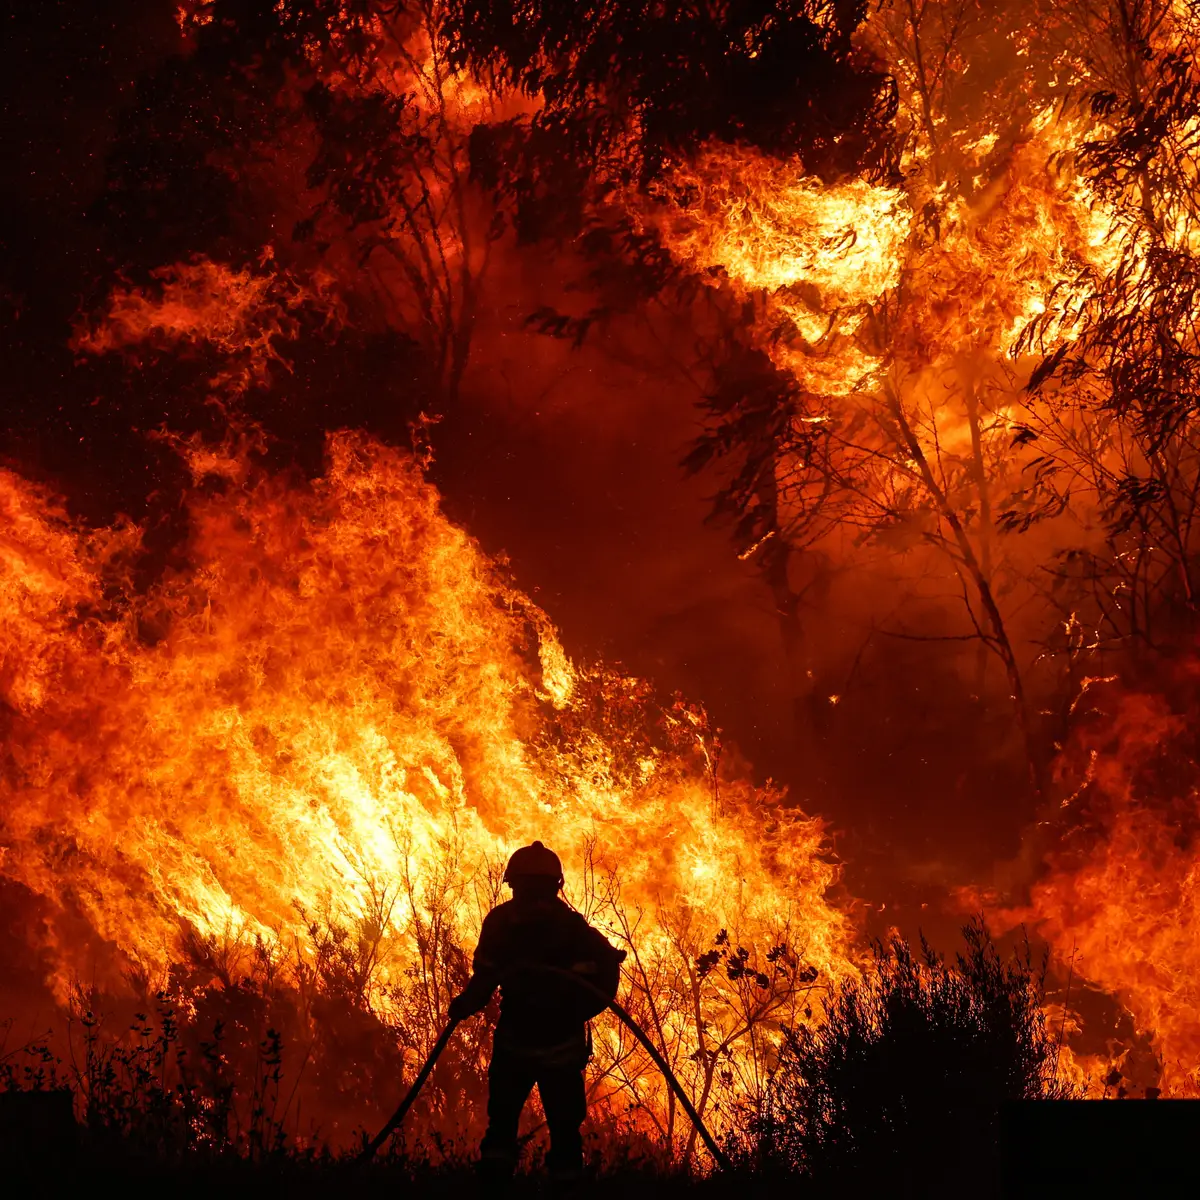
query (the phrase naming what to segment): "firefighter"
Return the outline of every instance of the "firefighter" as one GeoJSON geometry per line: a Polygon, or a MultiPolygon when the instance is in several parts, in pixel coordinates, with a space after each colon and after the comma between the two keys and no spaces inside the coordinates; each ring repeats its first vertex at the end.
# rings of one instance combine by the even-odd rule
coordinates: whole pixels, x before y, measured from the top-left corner
{"type": "Polygon", "coordinates": [[[553,1176],[563,1183],[578,1178],[582,1170],[582,1123],[587,1113],[583,1071],[591,1053],[589,1023],[616,994],[624,952],[616,949],[559,895],[564,881],[560,859],[538,840],[512,854],[503,879],[512,889],[512,899],[498,905],[485,917],[473,961],[473,973],[463,992],[450,1003],[449,1016],[458,1021],[482,1011],[499,985],[501,1001],[488,1076],[488,1127],[481,1146],[480,1173],[498,1182],[512,1176],[518,1157],[518,1124],[523,1107],[536,1083],[551,1137],[547,1164],[553,1176]],[[575,985],[570,977],[542,969],[550,967],[571,973],[593,985],[591,989],[575,985]]]}

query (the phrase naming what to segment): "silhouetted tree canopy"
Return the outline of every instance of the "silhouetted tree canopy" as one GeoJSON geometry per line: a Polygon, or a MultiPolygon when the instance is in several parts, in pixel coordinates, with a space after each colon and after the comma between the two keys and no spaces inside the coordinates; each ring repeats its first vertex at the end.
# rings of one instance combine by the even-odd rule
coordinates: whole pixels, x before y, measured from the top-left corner
{"type": "Polygon", "coordinates": [[[380,209],[379,189],[391,186],[411,156],[415,136],[408,97],[373,88],[343,93],[341,104],[330,102],[321,68],[333,67],[351,80],[366,81],[386,37],[411,32],[414,23],[406,18],[383,29],[374,19],[385,6],[374,0],[302,0],[282,6],[270,0],[215,0],[189,29],[192,43],[189,53],[173,56],[139,81],[135,101],[123,112],[108,156],[106,190],[94,213],[115,234],[124,251],[123,267],[136,270],[201,252],[235,257],[257,251],[262,233],[251,227],[260,207],[247,194],[248,179],[277,156],[306,117],[314,122],[317,135],[310,186],[328,184],[334,201],[352,222],[371,219],[380,209]],[[347,155],[342,145],[348,131],[358,138],[358,155],[347,155]]]}
{"type": "MultiPolygon", "coordinates": [[[[540,100],[532,116],[480,123],[470,146],[478,180],[507,202],[525,239],[578,232],[582,200],[592,182],[642,183],[654,177],[672,156],[686,156],[708,139],[752,144],[772,154],[799,154],[807,170],[831,178],[851,171],[876,176],[891,172],[895,88],[871,56],[850,42],[866,11],[864,0],[846,0],[831,7],[811,0],[748,0],[661,5],[634,0],[598,5],[542,0],[536,4],[354,0],[215,0],[191,26],[192,49],[142,81],[137,99],[126,113],[110,164],[105,219],[123,227],[130,243],[156,242],[166,258],[236,235],[239,162],[279,143],[278,125],[296,120],[278,100],[285,88],[301,94],[336,77],[366,86],[341,101],[341,130],[347,104],[374,106],[359,156],[343,157],[341,199],[378,192],[368,176],[379,167],[395,176],[390,145],[412,128],[404,97],[376,85],[400,45],[420,26],[440,22],[452,68],[470,70],[497,89],[515,88],[540,100]]],[[[325,155],[321,178],[336,187],[325,155]]],[[[318,119],[329,104],[309,109],[318,119]]]]}
{"type": "Polygon", "coordinates": [[[875,173],[888,169],[895,93],[885,73],[851,45],[851,35],[866,14],[866,3],[850,0],[830,6],[806,0],[710,0],[666,5],[637,0],[600,4],[539,0],[527,5],[505,0],[450,0],[443,26],[456,64],[542,99],[543,106],[530,123],[534,133],[555,130],[580,160],[611,153],[614,143],[632,138],[637,147],[631,164],[643,180],[656,174],[670,154],[689,154],[707,139],[748,143],[774,154],[799,154],[809,171],[830,176],[853,170],[875,173]]]}
{"type": "Polygon", "coordinates": [[[1045,965],[1035,966],[1027,945],[1005,962],[979,918],[962,928],[966,946],[951,964],[923,941],[920,954],[899,937],[876,947],[875,961],[861,980],[843,986],[826,1003],[826,1022],[788,1030],[771,1087],[771,1100],[758,1126],[760,1165],[850,1194],[922,1197],[994,1195],[999,1175],[999,1109],[1007,1101],[1069,1098],[1075,1093],[1059,1076],[1059,1046],[1043,1010],[1045,965]]]}

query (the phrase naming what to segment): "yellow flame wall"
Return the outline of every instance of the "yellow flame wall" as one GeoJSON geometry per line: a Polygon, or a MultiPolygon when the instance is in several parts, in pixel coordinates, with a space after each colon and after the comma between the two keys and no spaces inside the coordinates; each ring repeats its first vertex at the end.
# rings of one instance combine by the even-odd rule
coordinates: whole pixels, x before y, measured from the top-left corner
{"type": "MultiPolygon", "coordinates": [[[[159,974],[177,954],[181,923],[205,937],[285,941],[304,928],[300,912],[331,912],[351,926],[384,912],[390,948],[372,979],[369,999],[381,1011],[418,957],[414,931],[427,905],[451,899],[454,935],[469,952],[481,914],[498,893],[497,869],[514,846],[538,836],[563,852],[570,892],[618,940],[633,932],[632,984],[667,1014],[662,1036],[685,1067],[699,1037],[736,1032],[739,992],[728,980],[699,981],[705,1018],[671,1016],[680,984],[721,927],[757,954],[786,941],[804,976],[825,982],[848,972],[849,921],[824,898],[836,871],[823,857],[821,829],[744,781],[713,773],[706,722],[690,708],[661,714],[666,732],[656,740],[642,727],[654,714],[638,682],[600,671],[578,672],[563,654],[544,615],[512,589],[469,537],[440,514],[437,495],[409,458],[354,434],[331,438],[327,474],[313,483],[249,473],[236,457],[208,456],[232,478],[193,497],[188,558],[144,595],[129,591],[118,568],[137,537],[120,529],[86,536],[20,477],[3,475],[0,589],[5,738],[1,870],[89,926],[124,956],[159,974]]],[[[72,970],[95,969],[96,950],[62,943],[60,985],[72,970]]],[[[772,975],[761,996],[786,998],[772,975]]]]}

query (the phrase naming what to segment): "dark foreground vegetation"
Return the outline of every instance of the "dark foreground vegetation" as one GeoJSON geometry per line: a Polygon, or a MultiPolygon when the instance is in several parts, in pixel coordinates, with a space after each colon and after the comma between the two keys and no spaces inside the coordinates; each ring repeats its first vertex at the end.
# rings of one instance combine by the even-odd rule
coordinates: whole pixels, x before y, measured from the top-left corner
{"type": "MultiPolygon", "coordinates": [[[[712,1176],[671,1156],[664,1147],[592,1137],[593,1176],[581,1192],[620,1190],[627,1195],[785,1193],[802,1184],[853,1195],[924,1196],[999,1195],[1001,1109],[1006,1102],[1070,1096],[1058,1073],[1060,1046],[1043,1013],[1043,978],[1026,949],[1008,958],[994,946],[981,922],[965,927],[965,949],[949,961],[924,944],[919,952],[900,939],[876,947],[874,962],[858,981],[825,998],[825,1022],[783,1030],[782,1051],[761,1103],[737,1115],[725,1137],[733,1172],[712,1176]]],[[[355,1138],[334,1149],[315,1124],[302,1131],[284,1085],[289,1048],[270,1030],[234,1075],[222,1027],[198,1042],[194,1062],[189,1054],[197,1005],[163,999],[155,1019],[142,1018],[124,1038],[107,1037],[94,1017],[85,1017],[65,1059],[40,1042],[5,1052],[0,1064],[0,1138],[11,1169],[50,1189],[69,1185],[74,1177],[132,1183],[142,1190],[310,1194],[403,1192],[433,1197],[474,1193],[468,1141],[455,1142],[437,1132],[393,1146],[366,1168],[356,1163],[355,1138]]],[[[548,1186],[537,1170],[541,1154],[535,1121],[526,1157],[531,1171],[515,1183],[516,1192],[534,1194],[548,1186]]]]}

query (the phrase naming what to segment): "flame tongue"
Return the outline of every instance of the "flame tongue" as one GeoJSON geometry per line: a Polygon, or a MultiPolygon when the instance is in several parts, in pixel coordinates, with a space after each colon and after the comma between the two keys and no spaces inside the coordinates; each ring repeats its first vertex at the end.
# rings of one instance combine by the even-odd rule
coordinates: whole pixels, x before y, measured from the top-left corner
{"type": "MultiPolygon", "coordinates": [[[[469,537],[440,514],[437,495],[409,459],[361,436],[332,437],[327,474],[307,487],[265,476],[192,501],[190,565],[143,594],[106,602],[134,536],[126,530],[85,538],[19,477],[3,478],[7,533],[0,570],[4,697],[8,705],[2,870],[156,973],[178,956],[181,924],[203,937],[276,939],[303,932],[303,914],[324,911],[347,923],[383,922],[389,949],[371,983],[371,1001],[383,1008],[417,955],[413,925],[442,905],[459,943],[469,947],[509,849],[538,836],[561,852],[577,887],[585,865],[597,883],[584,900],[615,937],[631,932],[643,959],[684,973],[722,927],[764,950],[786,942],[826,978],[847,972],[848,923],[823,897],[836,872],[821,857],[821,828],[782,808],[762,813],[774,798],[737,779],[722,781],[718,803],[705,762],[707,726],[695,712],[661,713],[658,732],[641,684],[603,671],[579,672],[565,659],[545,617],[509,586],[469,537]]],[[[59,946],[60,980],[85,964],[81,945],[59,946]]]]}

